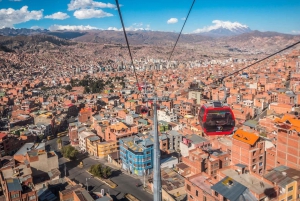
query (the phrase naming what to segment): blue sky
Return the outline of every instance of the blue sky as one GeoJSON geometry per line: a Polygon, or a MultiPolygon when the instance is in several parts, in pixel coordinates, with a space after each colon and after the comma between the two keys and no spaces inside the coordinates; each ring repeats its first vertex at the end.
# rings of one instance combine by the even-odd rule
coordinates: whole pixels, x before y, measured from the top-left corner
{"type": "MultiPolygon", "coordinates": [[[[64,29],[108,29],[119,30],[121,26],[115,4],[115,0],[102,1],[88,0],[0,0],[0,27],[29,28],[64,29]]],[[[250,26],[251,30],[270,31],[275,31],[285,33],[296,33],[300,34],[300,0],[253,0],[249,1],[225,0],[204,1],[196,0],[196,2],[185,27],[184,33],[201,32],[221,25],[232,26],[232,23],[250,26]]],[[[192,2],[192,0],[119,0],[124,20],[125,26],[130,30],[144,29],[158,31],[180,31],[182,25],[192,2]]]]}

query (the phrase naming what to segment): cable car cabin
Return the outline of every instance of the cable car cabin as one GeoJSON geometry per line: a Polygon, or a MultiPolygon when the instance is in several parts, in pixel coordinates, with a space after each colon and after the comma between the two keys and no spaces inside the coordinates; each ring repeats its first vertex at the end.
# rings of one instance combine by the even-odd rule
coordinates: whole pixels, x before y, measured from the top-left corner
{"type": "Polygon", "coordinates": [[[141,113],[143,114],[147,114],[149,110],[148,109],[146,106],[142,106],[141,109],[141,113]]]}
{"type": "Polygon", "coordinates": [[[199,118],[199,122],[202,128],[204,133],[207,135],[228,135],[232,133],[234,129],[235,125],[235,120],[234,115],[232,111],[229,106],[224,106],[219,102],[214,102],[210,104],[205,104],[200,108],[198,118],[199,118]]]}

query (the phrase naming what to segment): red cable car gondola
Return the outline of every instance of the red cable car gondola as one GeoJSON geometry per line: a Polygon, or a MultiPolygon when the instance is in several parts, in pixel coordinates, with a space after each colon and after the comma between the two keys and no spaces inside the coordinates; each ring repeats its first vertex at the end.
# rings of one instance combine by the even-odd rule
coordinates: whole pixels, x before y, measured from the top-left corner
{"type": "Polygon", "coordinates": [[[207,135],[229,135],[233,132],[235,125],[235,120],[234,115],[230,107],[226,106],[224,106],[219,102],[214,102],[211,104],[204,104],[199,111],[199,116],[198,114],[199,121],[204,133],[207,135]]]}
{"type": "Polygon", "coordinates": [[[147,107],[145,106],[141,106],[141,114],[148,114],[148,110],[149,111],[147,107]]]}

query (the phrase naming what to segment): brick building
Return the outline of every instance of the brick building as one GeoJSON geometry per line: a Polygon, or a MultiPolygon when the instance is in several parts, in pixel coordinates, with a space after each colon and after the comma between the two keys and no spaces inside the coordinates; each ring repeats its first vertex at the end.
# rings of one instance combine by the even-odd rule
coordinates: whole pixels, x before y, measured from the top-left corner
{"type": "Polygon", "coordinates": [[[264,141],[261,140],[259,136],[253,133],[250,133],[240,129],[235,132],[235,133],[232,138],[232,144],[231,161],[233,165],[239,164],[243,164],[249,167],[249,170],[253,172],[261,175],[264,174],[265,168],[265,145],[264,141]]]}

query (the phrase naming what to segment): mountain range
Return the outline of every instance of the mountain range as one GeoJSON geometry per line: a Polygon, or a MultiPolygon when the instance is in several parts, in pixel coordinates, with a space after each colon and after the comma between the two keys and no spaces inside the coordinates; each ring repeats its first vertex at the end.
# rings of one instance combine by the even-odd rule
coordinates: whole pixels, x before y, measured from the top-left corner
{"type": "MultiPolygon", "coordinates": [[[[46,29],[32,29],[22,28],[18,29],[10,28],[2,28],[0,31],[0,35],[6,36],[29,35],[39,34],[43,33],[45,34],[54,35],[66,39],[70,39],[79,37],[84,35],[88,33],[104,33],[108,31],[114,35],[120,35],[117,33],[122,33],[122,31],[104,30],[87,30],[89,31],[80,30],[76,31],[64,30],[51,31],[46,29]]],[[[248,26],[237,23],[233,23],[229,24],[222,24],[206,28],[207,29],[199,29],[192,33],[184,34],[192,38],[199,35],[208,37],[213,38],[218,38],[223,37],[234,36],[253,32],[257,32],[250,29],[248,26]]],[[[179,33],[173,32],[150,31],[142,30],[137,31],[127,31],[129,35],[138,35],[135,33],[149,33],[153,32],[157,34],[158,33],[167,33],[170,35],[176,35],[179,33]]],[[[280,35],[282,33],[272,32],[280,35]]],[[[265,32],[260,32],[263,33],[265,32]]]]}
{"type": "MultiPolygon", "coordinates": [[[[222,57],[227,58],[232,56],[244,58],[247,55],[256,58],[258,54],[262,56],[272,53],[277,50],[281,49],[300,40],[300,35],[292,35],[273,32],[267,32],[253,31],[246,27],[236,28],[231,26],[231,30],[223,28],[212,29],[205,32],[190,34],[182,34],[176,49],[176,59],[182,60],[205,57],[218,58],[222,57]]],[[[81,31],[58,31],[23,29],[12,29],[6,28],[0,30],[0,51],[10,52],[11,51],[25,51],[25,52],[54,50],[63,46],[71,46],[75,44],[86,43],[93,43],[91,47],[97,48],[97,52],[105,56],[120,52],[121,55],[126,55],[126,42],[122,31],[97,30],[81,31]]],[[[166,57],[170,52],[178,36],[178,33],[170,32],[148,31],[127,31],[128,39],[133,52],[138,57],[142,57],[146,55],[156,57],[166,57]]]]}

